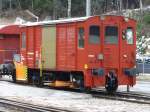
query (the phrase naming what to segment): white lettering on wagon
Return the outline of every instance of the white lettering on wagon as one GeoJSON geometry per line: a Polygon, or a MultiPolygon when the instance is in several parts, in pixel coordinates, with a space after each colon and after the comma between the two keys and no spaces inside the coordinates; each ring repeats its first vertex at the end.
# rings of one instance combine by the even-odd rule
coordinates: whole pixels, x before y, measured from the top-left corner
{"type": "Polygon", "coordinates": [[[26,54],[30,55],[34,55],[34,52],[29,52],[26,54]]]}
{"type": "Polygon", "coordinates": [[[87,56],[90,58],[94,58],[96,56],[91,54],[87,56]]]}

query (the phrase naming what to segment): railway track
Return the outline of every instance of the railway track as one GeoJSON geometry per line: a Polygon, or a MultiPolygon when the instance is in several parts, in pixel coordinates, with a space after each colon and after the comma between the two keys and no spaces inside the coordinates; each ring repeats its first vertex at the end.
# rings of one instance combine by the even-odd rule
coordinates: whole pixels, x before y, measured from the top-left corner
{"type": "Polygon", "coordinates": [[[117,92],[113,94],[108,94],[107,92],[100,90],[98,91],[94,91],[91,93],[93,97],[98,98],[109,99],[113,100],[124,101],[134,103],[145,104],[149,104],[150,106],[150,95],[143,94],[139,93],[127,92],[117,92]]]}
{"type": "Polygon", "coordinates": [[[31,104],[27,103],[25,103],[17,101],[7,99],[1,98],[0,99],[0,105],[11,109],[18,110],[20,112],[20,111],[23,112],[74,112],[76,111],[67,110],[59,108],[51,107],[47,107],[36,105],[31,104]]]}
{"type": "MultiPolygon", "coordinates": [[[[117,92],[113,94],[108,94],[105,90],[101,89],[103,90],[94,90],[90,92],[89,92],[85,94],[90,94],[95,98],[109,99],[113,100],[124,101],[133,103],[146,104],[150,104],[150,95],[142,93],[132,92],[117,92]]],[[[61,89],[63,91],[68,91],[72,92],[81,93],[78,89],[61,89]]],[[[48,89],[60,90],[60,89],[54,88],[50,88],[46,86],[41,88],[48,89]]],[[[24,86],[29,86],[34,87],[36,86],[28,85],[24,84],[24,86]]],[[[42,87],[38,87],[36,88],[40,88],[42,87]]]]}

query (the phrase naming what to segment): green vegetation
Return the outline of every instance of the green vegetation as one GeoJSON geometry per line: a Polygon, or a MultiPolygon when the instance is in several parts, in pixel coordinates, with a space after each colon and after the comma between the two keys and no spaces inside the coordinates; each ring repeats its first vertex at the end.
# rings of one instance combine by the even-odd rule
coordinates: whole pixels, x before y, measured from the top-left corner
{"type": "Polygon", "coordinates": [[[145,25],[150,25],[150,14],[145,14],[143,18],[143,21],[145,25]]]}
{"type": "Polygon", "coordinates": [[[150,35],[150,15],[149,11],[147,12],[145,12],[140,20],[138,20],[137,29],[137,47],[138,53],[143,54],[145,54],[149,44],[150,44],[150,39],[149,41],[150,35]]]}
{"type": "MultiPolygon", "coordinates": [[[[67,15],[68,0],[0,0],[0,12],[2,12],[10,10],[25,10],[27,9],[31,11],[36,15],[40,17],[44,17],[49,16],[53,19],[62,18],[66,17],[67,15]]],[[[105,12],[109,11],[118,10],[119,8],[119,0],[91,0],[91,4],[92,8],[91,7],[92,13],[92,15],[99,15],[105,12]]],[[[86,0],[72,0],[71,11],[72,17],[86,16],[85,15],[86,0]]],[[[131,9],[140,7],[139,6],[139,1],[137,0],[128,0],[128,3],[127,0],[122,0],[122,9],[126,9],[127,7],[131,9]]],[[[148,0],[141,0],[143,1],[143,5],[148,4],[150,4],[150,1],[148,0]]]]}

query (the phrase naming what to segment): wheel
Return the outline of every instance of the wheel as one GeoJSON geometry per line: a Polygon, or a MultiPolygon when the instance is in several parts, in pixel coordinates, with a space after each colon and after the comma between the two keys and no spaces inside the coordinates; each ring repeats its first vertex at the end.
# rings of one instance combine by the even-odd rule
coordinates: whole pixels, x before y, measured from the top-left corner
{"type": "Polygon", "coordinates": [[[84,84],[84,80],[81,78],[77,81],[80,91],[83,92],[85,91],[84,84]]]}
{"type": "Polygon", "coordinates": [[[80,91],[83,92],[84,92],[85,88],[84,87],[84,81],[83,76],[79,75],[78,76],[74,75],[73,81],[75,82],[73,82],[76,87],[79,88],[80,91]]]}
{"type": "Polygon", "coordinates": [[[86,93],[90,93],[91,91],[91,87],[85,87],[84,90],[86,93]]]}
{"type": "Polygon", "coordinates": [[[13,82],[16,83],[16,70],[13,70],[12,77],[13,82]]]}
{"type": "Polygon", "coordinates": [[[82,74],[72,74],[72,77],[71,77],[74,87],[78,88],[80,91],[80,92],[84,92],[89,93],[91,91],[91,87],[85,87],[84,82],[84,75],[82,74]]]}
{"type": "Polygon", "coordinates": [[[105,88],[107,92],[111,94],[116,92],[118,88],[118,81],[116,75],[112,72],[110,72],[109,75],[106,76],[106,81],[105,88]]]}
{"type": "Polygon", "coordinates": [[[32,84],[38,87],[42,87],[43,83],[42,82],[42,77],[40,77],[36,72],[33,76],[32,74],[32,84]]]}
{"type": "Polygon", "coordinates": [[[43,79],[43,77],[40,77],[39,80],[39,85],[40,87],[44,86],[43,79]]]}

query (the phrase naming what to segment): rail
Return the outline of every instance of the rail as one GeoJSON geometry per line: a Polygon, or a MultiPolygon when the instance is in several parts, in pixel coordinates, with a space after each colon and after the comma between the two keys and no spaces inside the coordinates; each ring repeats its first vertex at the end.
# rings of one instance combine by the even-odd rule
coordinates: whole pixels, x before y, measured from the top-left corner
{"type": "MultiPolygon", "coordinates": [[[[90,91],[87,93],[84,94],[89,94],[96,98],[108,99],[122,101],[130,102],[134,103],[145,104],[150,104],[150,95],[145,93],[141,93],[139,92],[137,93],[136,91],[132,92],[131,91],[129,92],[117,92],[113,94],[108,94],[105,90],[101,89],[103,90],[94,90],[90,91]]],[[[82,92],[78,89],[70,89],[64,88],[66,89],[61,89],[63,91],[73,92],[77,93],[81,93],[82,92]]],[[[46,89],[50,89],[49,87],[45,86],[44,88],[46,89]]],[[[60,90],[60,89],[54,88],[50,88],[56,90],[60,90]]],[[[25,86],[30,86],[34,87],[31,85],[26,85],[25,83],[25,86]]],[[[67,112],[71,112],[73,111],[69,111],[67,112]]],[[[37,87],[40,88],[42,87],[37,87]]]]}
{"type": "Polygon", "coordinates": [[[74,112],[76,111],[67,110],[59,108],[51,107],[46,107],[32,104],[26,103],[21,102],[7,99],[3,98],[0,98],[0,104],[5,106],[19,110],[20,108],[20,110],[30,112],[30,111],[33,112],[74,112]]]}
{"type": "Polygon", "coordinates": [[[91,93],[93,97],[98,98],[109,99],[113,100],[124,101],[134,103],[145,104],[149,104],[150,106],[150,96],[142,93],[138,93],[126,92],[117,92],[113,94],[108,94],[107,92],[103,91],[99,90],[101,91],[94,91],[91,93]]]}

